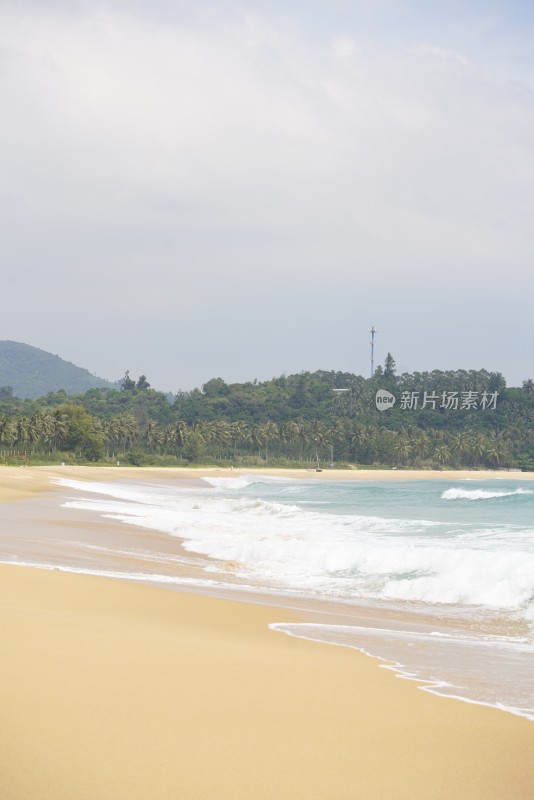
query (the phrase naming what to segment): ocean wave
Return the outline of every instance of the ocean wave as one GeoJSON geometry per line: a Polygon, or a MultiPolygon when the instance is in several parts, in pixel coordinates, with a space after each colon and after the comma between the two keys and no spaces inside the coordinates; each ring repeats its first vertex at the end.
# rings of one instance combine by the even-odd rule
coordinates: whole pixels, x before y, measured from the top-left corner
{"type": "Polygon", "coordinates": [[[209,557],[222,563],[231,561],[241,578],[301,590],[350,597],[483,606],[495,609],[520,609],[527,606],[534,595],[534,554],[525,552],[486,551],[474,548],[449,546],[435,539],[421,541],[416,545],[412,536],[405,535],[393,540],[388,535],[344,530],[339,526],[327,527],[328,520],[307,518],[302,525],[292,516],[269,516],[273,523],[266,525],[263,513],[250,509],[240,517],[233,513],[219,514],[193,507],[180,512],[119,503],[71,501],[66,506],[91,510],[122,522],[161,531],[180,538],[184,549],[190,553],[209,557]]]}
{"type": "Polygon", "coordinates": [[[203,476],[202,480],[215,488],[227,490],[240,490],[256,484],[269,484],[288,483],[291,481],[283,477],[277,476],[253,475],[247,474],[242,476],[230,477],[219,477],[203,476]]]}
{"type": "Polygon", "coordinates": [[[533,495],[534,491],[526,489],[520,488],[510,491],[490,491],[481,489],[467,490],[456,488],[452,488],[442,492],[441,499],[448,500],[469,500],[473,501],[499,498],[517,495],[533,495]]]}
{"type": "Polygon", "coordinates": [[[89,510],[128,524],[158,531],[180,539],[185,551],[217,560],[223,566],[231,561],[233,573],[241,579],[262,586],[276,586],[283,590],[303,591],[351,598],[471,606],[510,610],[531,621],[534,592],[534,536],[532,531],[516,528],[458,525],[452,532],[443,522],[327,512],[261,498],[256,492],[252,495],[203,491],[192,493],[185,490],[113,484],[91,484],[69,481],[68,486],[97,496],[70,498],[65,502],[66,507],[89,510]]]}
{"type": "Polygon", "coordinates": [[[203,476],[202,480],[214,488],[221,488],[231,490],[236,490],[243,489],[249,486],[253,485],[254,481],[245,477],[225,478],[219,478],[207,477],[203,476]]]}
{"type": "MultiPolygon", "coordinates": [[[[64,506],[93,512],[146,530],[144,537],[124,538],[123,561],[118,560],[112,548],[108,554],[90,539],[73,571],[179,587],[196,586],[212,591],[256,591],[295,598],[326,598],[349,604],[385,605],[406,612],[404,630],[380,630],[324,625],[272,625],[274,630],[352,647],[385,659],[400,676],[433,682],[424,690],[499,707],[532,718],[532,656],[534,624],[534,530],[529,499],[513,496],[534,494],[530,489],[517,488],[519,479],[498,485],[479,482],[476,487],[450,488],[450,483],[398,486],[321,485],[304,481],[267,481],[261,476],[212,477],[206,488],[129,482],[97,483],[62,480],[64,506]],[[486,504],[438,502],[440,496],[445,500],[495,500],[486,504]],[[488,642],[488,632],[508,632],[512,635],[488,642]],[[182,564],[194,563],[197,577],[183,573],[182,564]],[[412,613],[418,613],[414,631],[407,630],[412,613]],[[432,619],[426,636],[424,618],[432,619]],[[454,627],[445,627],[442,620],[454,621],[454,627]],[[175,548],[170,537],[180,540],[175,548]]],[[[121,544],[105,541],[106,547],[119,548],[121,544]]],[[[69,564],[58,567],[70,572],[69,564]]]]}

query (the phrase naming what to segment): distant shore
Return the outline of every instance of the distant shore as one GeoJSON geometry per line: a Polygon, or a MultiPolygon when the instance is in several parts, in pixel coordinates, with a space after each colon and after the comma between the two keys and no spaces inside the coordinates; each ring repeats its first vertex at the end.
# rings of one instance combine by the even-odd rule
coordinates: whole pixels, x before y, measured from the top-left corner
{"type": "MultiPolygon", "coordinates": [[[[0,565],[0,702],[2,709],[0,788],[1,800],[139,800],[181,797],[191,800],[340,800],[395,798],[399,800],[491,800],[534,797],[534,723],[498,710],[444,699],[417,690],[417,683],[400,680],[369,658],[352,650],[290,638],[267,628],[271,622],[302,621],[304,612],[203,596],[116,580],[10,565],[0,565]]],[[[0,468],[0,500],[15,501],[21,514],[29,496],[44,522],[35,526],[35,537],[54,534],[54,524],[60,525],[62,509],[46,499],[47,516],[38,510],[46,492],[57,492],[50,479],[169,481],[258,474],[309,479],[389,480],[429,478],[452,480],[513,477],[506,473],[379,471],[347,471],[183,469],[76,467],[0,468]]],[[[9,525],[6,514],[9,504],[0,509],[2,529],[9,525]]],[[[513,473],[514,479],[534,479],[533,474],[513,473]]]]}
{"type": "Polygon", "coordinates": [[[148,479],[166,480],[173,478],[185,480],[200,479],[204,476],[235,477],[250,474],[308,480],[387,481],[432,480],[483,480],[500,479],[534,481],[534,472],[498,470],[444,470],[344,469],[326,468],[319,472],[314,469],[273,468],[251,467],[242,468],[206,467],[171,467],[75,466],[0,466],[0,502],[30,496],[54,488],[50,479],[61,477],[79,480],[96,480],[103,481],[123,479],[133,480],[148,479]]]}

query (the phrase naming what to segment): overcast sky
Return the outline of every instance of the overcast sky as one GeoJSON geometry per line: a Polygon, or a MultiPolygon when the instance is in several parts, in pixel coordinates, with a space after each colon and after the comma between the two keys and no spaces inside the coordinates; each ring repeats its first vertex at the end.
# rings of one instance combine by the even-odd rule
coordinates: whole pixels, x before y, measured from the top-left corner
{"type": "Polygon", "coordinates": [[[376,325],[378,361],[391,350],[401,371],[482,367],[503,372],[511,385],[533,376],[534,314],[534,3],[515,0],[289,0],[279,1],[169,0],[0,0],[0,247],[2,292],[0,338],[28,342],[109,378],[146,373],[154,387],[174,391],[199,385],[218,375],[231,382],[315,369],[337,369],[369,375],[369,327],[376,325]]]}

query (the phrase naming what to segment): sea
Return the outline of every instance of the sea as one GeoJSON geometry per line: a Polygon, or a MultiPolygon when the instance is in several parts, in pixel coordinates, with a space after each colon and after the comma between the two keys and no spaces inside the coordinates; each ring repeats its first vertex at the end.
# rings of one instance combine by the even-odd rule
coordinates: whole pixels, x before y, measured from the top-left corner
{"type": "Polygon", "coordinates": [[[421,689],[446,697],[495,707],[534,720],[534,483],[511,475],[488,480],[330,480],[249,475],[205,477],[198,481],[95,482],[57,479],[61,507],[114,521],[117,534],[110,539],[73,528],[53,547],[28,546],[9,558],[0,551],[0,560],[185,588],[274,600],[272,632],[353,648],[379,659],[382,667],[417,682],[421,689]],[[302,623],[284,621],[283,606],[307,612],[302,623]]]}

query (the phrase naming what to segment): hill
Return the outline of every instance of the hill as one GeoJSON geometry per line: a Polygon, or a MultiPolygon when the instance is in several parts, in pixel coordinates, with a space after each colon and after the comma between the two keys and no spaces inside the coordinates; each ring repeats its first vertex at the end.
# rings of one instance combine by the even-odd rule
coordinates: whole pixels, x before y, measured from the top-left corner
{"type": "Polygon", "coordinates": [[[113,388],[114,384],[93,375],[88,371],[64,360],[58,356],[29,345],[12,341],[0,341],[0,387],[12,387],[13,393],[16,397],[34,399],[63,389],[67,394],[83,393],[92,388],[105,387],[113,388]]]}

